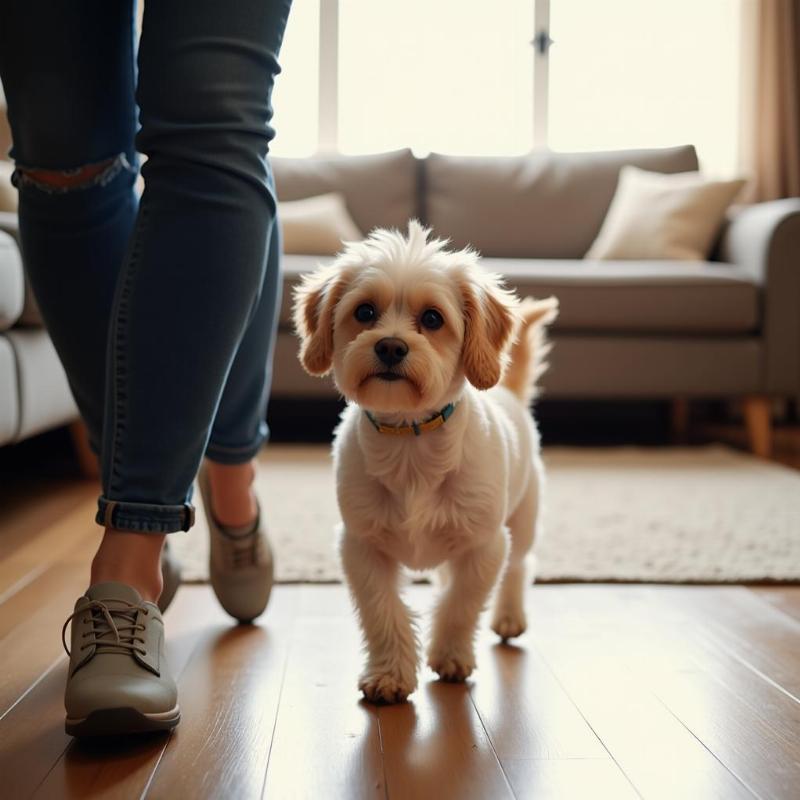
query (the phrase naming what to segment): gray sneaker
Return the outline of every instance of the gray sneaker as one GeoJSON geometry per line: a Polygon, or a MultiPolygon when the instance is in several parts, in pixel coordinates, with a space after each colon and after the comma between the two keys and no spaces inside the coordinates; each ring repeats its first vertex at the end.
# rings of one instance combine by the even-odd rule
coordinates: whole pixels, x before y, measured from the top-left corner
{"type": "Polygon", "coordinates": [[[134,588],[122,583],[109,582],[93,585],[77,602],[74,611],[62,628],[62,640],[70,658],[65,696],[66,718],[65,731],[72,736],[104,736],[167,730],[176,726],[180,719],[176,685],[166,664],[163,620],[156,604],[143,600],[134,588]],[[66,645],[66,629],[71,620],[71,648],[66,645]]]}
{"type": "Polygon", "coordinates": [[[249,623],[262,614],[268,603],[273,583],[273,554],[266,532],[262,524],[260,505],[254,526],[249,532],[234,534],[219,524],[214,518],[211,509],[211,495],[207,471],[204,464],[198,473],[198,486],[200,490],[210,533],[210,581],[220,603],[227,613],[242,623],[249,623]]]}
{"type": "Polygon", "coordinates": [[[166,612],[174,597],[181,583],[181,578],[182,572],[180,563],[170,548],[168,538],[162,550],[161,565],[163,581],[163,587],[161,595],[159,596],[157,604],[162,614],[166,612]]]}

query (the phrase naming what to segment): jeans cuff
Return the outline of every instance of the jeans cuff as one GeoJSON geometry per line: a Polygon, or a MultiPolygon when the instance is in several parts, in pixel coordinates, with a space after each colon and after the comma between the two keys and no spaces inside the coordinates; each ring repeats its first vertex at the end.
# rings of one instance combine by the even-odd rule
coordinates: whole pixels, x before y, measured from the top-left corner
{"type": "Polygon", "coordinates": [[[268,434],[260,435],[257,440],[249,445],[238,447],[230,447],[209,442],[204,455],[214,462],[230,465],[245,463],[255,457],[268,437],[268,434]]]}
{"type": "Polygon", "coordinates": [[[195,507],[188,503],[179,505],[162,505],[111,500],[101,496],[98,500],[98,510],[95,520],[99,525],[125,531],[149,533],[167,533],[190,530],[195,520],[195,507]]]}

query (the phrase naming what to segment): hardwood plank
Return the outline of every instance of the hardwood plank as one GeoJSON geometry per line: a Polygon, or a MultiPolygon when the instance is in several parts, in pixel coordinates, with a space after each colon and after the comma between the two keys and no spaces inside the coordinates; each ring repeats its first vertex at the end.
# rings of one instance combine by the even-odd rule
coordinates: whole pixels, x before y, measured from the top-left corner
{"type": "Polygon", "coordinates": [[[346,592],[340,587],[308,587],[302,589],[302,611],[297,616],[268,766],[264,794],[268,798],[325,798],[329,800],[385,797],[385,790],[377,708],[360,701],[357,685],[357,677],[362,659],[358,629],[346,603],[341,602],[346,592]],[[298,769],[298,758],[304,763],[302,769],[298,769]]]}
{"type": "MultiPolygon", "coordinates": [[[[625,652],[626,670],[635,675],[646,675],[651,691],[712,753],[756,795],[777,798],[792,797],[792,787],[800,784],[800,705],[774,685],[719,645],[706,629],[713,619],[698,620],[698,615],[669,602],[672,591],[643,586],[598,590],[590,587],[574,593],[572,607],[577,613],[615,621],[617,646],[625,652]]],[[[737,589],[723,588],[693,588],[688,592],[697,597],[697,604],[708,602],[710,607],[723,608],[737,589]]]]}
{"type": "Polygon", "coordinates": [[[529,647],[501,645],[496,635],[485,631],[479,641],[476,670],[471,696],[499,759],[503,764],[510,759],[609,759],[608,753],[557,681],[537,651],[529,647]]]}
{"type": "Polygon", "coordinates": [[[0,617],[5,634],[0,639],[0,719],[24,693],[64,653],[60,638],[61,627],[87,585],[89,561],[94,548],[96,534],[92,532],[81,537],[71,537],[62,547],[70,550],[69,554],[61,552],[58,564],[43,572],[0,605],[0,617]]]}
{"type": "Polygon", "coordinates": [[[392,798],[457,798],[461,800],[477,800],[510,798],[514,795],[490,742],[489,738],[471,701],[469,684],[449,684],[434,680],[434,674],[427,669],[420,687],[408,703],[379,708],[388,796],[392,798]]]}
{"type": "Polygon", "coordinates": [[[513,758],[503,760],[503,766],[517,798],[521,800],[564,800],[568,798],[612,798],[616,800],[634,800],[638,795],[619,768],[609,759],[546,759],[542,760],[513,758]]]}
{"type": "MultiPolygon", "coordinates": [[[[648,798],[702,797],[707,798],[734,798],[753,797],[752,793],[706,749],[703,745],[651,692],[651,675],[629,669],[628,640],[621,634],[618,615],[605,615],[600,608],[587,614],[574,597],[582,590],[578,587],[539,587],[529,594],[530,630],[526,637],[533,642],[557,678],[613,758],[639,793],[648,798]]],[[[651,633],[649,645],[659,650],[658,629],[651,633]]]]}
{"type": "Polygon", "coordinates": [[[195,797],[233,797],[243,800],[261,796],[289,646],[298,593],[295,587],[282,587],[275,594],[262,624],[251,626],[224,627],[197,649],[180,682],[182,722],[168,742],[145,796],[155,798],[195,797]]]}
{"type": "Polygon", "coordinates": [[[44,486],[40,480],[29,480],[22,485],[6,486],[0,496],[0,506],[2,513],[0,520],[0,560],[7,558],[11,553],[39,536],[58,519],[81,507],[91,510],[100,492],[99,486],[85,481],[65,480],[50,480],[44,486]]]}
{"type": "MultiPolygon", "coordinates": [[[[61,756],[51,764],[33,762],[27,767],[31,775],[21,780],[38,787],[37,795],[44,798],[85,797],[90,787],[93,797],[116,798],[139,797],[147,784],[167,744],[169,736],[159,735],[123,739],[79,742],[66,735],[63,730],[64,709],[62,699],[66,677],[66,658],[58,671],[58,684],[51,686],[51,681],[33,691],[11,714],[20,713],[10,722],[35,727],[35,737],[43,749],[53,753],[61,743],[61,756]]],[[[194,652],[204,640],[218,635],[218,631],[232,622],[222,610],[207,586],[183,586],[179,591],[165,618],[167,630],[167,655],[180,690],[180,680],[194,652]]]]}
{"type": "Polygon", "coordinates": [[[39,535],[18,548],[0,561],[0,597],[5,599],[9,594],[9,590],[16,586],[31,572],[41,573],[47,566],[54,565],[69,557],[76,547],[82,546],[89,541],[94,541],[95,548],[99,543],[102,529],[93,522],[93,505],[86,501],[68,513],[56,520],[39,535]]]}
{"type": "Polygon", "coordinates": [[[776,608],[800,622],[800,587],[796,586],[762,587],[750,586],[748,590],[761,600],[770,604],[776,608]]]}
{"type": "Polygon", "coordinates": [[[762,602],[747,589],[740,587],[728,587],[724,594],[724,602],[719,601],[721,589],[696,592],[684,587],[663,587],[672,606],[694,616],[698,623],[702,623],[708,635],[714,638],[720,646],[778,685],[800,702],[800,622],[762,602]]]}

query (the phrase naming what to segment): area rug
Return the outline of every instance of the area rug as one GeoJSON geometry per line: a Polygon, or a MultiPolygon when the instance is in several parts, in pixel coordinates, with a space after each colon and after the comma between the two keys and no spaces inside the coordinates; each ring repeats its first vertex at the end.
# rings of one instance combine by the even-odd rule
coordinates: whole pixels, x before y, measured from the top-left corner
{"type": "MultiPolygon", "coordinates": [[[[540,582],[572,581],[725,582],[765,581],[784,582],[800,580],[800,473],[720,446],[697,448],[552,448],[544,450],[548,480],[543,532],[536,546],[536,580],[540,582]]],[[[258,489],[276,553],[276,579],[282,582],[332,582],[342,580],[332,533],[338,518],[329,448],[318,446],[269,446],[262,455],[258,489]]],[[[170,540],[183,565],[185,581],[207,580],[208,536],[202,513],[197,514],[199,522],[190,532],[173,535],[170,540]]]]}

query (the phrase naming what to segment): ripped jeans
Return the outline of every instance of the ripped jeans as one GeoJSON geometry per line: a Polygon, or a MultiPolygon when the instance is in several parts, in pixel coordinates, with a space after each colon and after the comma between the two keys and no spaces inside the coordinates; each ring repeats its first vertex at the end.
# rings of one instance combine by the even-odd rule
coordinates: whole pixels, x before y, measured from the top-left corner
{"type": "Polygon", "coordinates": [[[102,494],[98,501],[97,523],[122,530],[164,533],[187,529],[193,524],[192,483],[203,455],[222,463],[243,463],[254,455],[267,436],[265,417],[280,290],[280,240],[275,189],[267,151],[273,137],[271,95],[291,0],[160,0],[146,4],[137,54],[134,0],[81,0],[80,4],[45,0],[7,0],[0,29],[0,66],[12,135],[23,262],[35,296],[102,465],[102,494]],[[148,157],[141,169],[145,187],[140,200],[134,186],[142,153],[148,157]]]}

